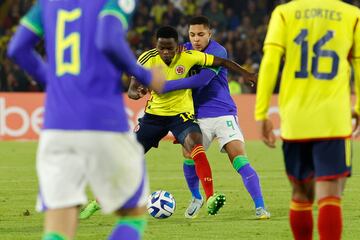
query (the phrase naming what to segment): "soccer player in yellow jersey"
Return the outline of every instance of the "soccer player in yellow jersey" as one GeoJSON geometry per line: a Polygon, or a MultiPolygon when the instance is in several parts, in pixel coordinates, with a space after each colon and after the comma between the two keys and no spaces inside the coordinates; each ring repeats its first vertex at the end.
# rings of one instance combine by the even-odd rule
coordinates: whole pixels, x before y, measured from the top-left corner
{"type": "MultiPolygon", "coordinates": [[[[225,197],[221,194],[214,194],[211,170],[208,162],[202,142],[202,135],[198,124],[194,122],[194,109],[191,89],[185,89],[171,92],[159,95],[152,91],[150,99],[147,104],[144,117],[140,120],[139,127],[136,132],[138,141],[143,145],[146,153],[151,147],[156,147],[161,139],[170,131],[172,132],[178,142],[189,152],[195,163],[195,168],[204,189],[207,201],[208,213],[214,216],[225,201],[225,197]]],[[[187,73],[194,65],[207,66],[224,66],[231,70],[243,74],[251,80],[256,80],[255,75],[249,73],[237,64],[228,60],[220,58],[198,51],[187,51],[177,52],[178,44],[178,34],[176,30],[169,26],[160,27],[156,34],[157,44],[156,49],[151,50],[144,53],[139,57],[138,62],[142,65],[147,68],[158,65],[163,66],[168,80],[173,80],[186,77],[187,73]]],[[[130,85],[128,94],[130,98],[137,99],[143,95],[134,79],[130,85]]]]}
{"type": "Polygon", "coordinates": [[[275,147],[275,137],[272,131],[272,123],[267,117],[270,99],[275,85],[281,58],[285,56],[285,62],[282,74],[279,98],[279,105],[281,121],[281,136],[283,140],[283,150],[287,175],[292,185],[292,197],[289,216],[291,229],[295,239],[312,239],[313,228],[312,207],[316,195],[318,202],[318,230],[321,240],[337,240],[341,238],[342,226],[341,205],[340,203],[342,188],[346,178],[351,173],[350,140],[352,133],[351,116],[357,119],[353,135],[359,135],[360,97],[360,9],[337,0],[297,0],[278,6],[272,14],[264,46],[264,55],[260,68],[257,92],[255,115],[264,143],[270,147],[275,147]],[[352,115],[349,84],[351,71],[349,59],[351,59],[354,70],[355,82],[356,102],[352,115]]]}

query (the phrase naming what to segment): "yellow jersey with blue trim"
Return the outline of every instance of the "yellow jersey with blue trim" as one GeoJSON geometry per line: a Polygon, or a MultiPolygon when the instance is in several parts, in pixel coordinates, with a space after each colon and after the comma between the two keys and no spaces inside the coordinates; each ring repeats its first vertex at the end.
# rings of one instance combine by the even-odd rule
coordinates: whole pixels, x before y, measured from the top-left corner
{"type": "MultiPolygon", "coordinates": [[[[198,51],[192,50],[188,51],[184,51],[175,55],[172,61],[169,65],[165,64],[156,48],[142,53],[138,59],[138,63],[142,65],[146,68],[150,68],[154,66],[159,66],[163,67],[164,73],[168,81],[181,79],[186,77],[189,71],[194,65],[205,66],[212,66],[214,58],[214,56],[198,51]]],[[[145,112],[150,114],[162,116],[174,116],[186,112],[194,114],[194,109],[191,89],[187,89],[183,90],[178,90],[163,94],[158,94],[153,91],[151,92],[151,96],[147,103],[145,112]]]]}
{"type": "MultiPolygon", "coordinates": [[[[264,44],[265,57],[267,51],[275,55],[280,54],[285,56],[285,64],[282,72],[279,96],[279,109],[281,120],[281,137],[286,140],[341,138],[349,137],[352,131],[350,85],[351,71],[350,56],[358,62],[360,55],[360,10],[356,7],[338,0],[296,0],[276,7],[272,14],[264,44]]],[[[270,97],[277,78],[273,73],[278,67],[272,63],[272,67],[260,68],[255,117],[258,120],[266,119],[270,101],[270,97]]],[[[360,89],[359,77],[355,78],[356,89],[360,89]]],[[[356,106],[360,106],[360,101],[358,97],[356,106]]]]}

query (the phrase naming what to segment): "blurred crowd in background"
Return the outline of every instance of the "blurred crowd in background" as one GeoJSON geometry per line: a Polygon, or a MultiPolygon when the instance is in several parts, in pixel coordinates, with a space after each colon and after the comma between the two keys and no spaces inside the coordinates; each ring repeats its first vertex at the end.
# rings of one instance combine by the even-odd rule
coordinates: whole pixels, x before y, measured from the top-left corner
{"type": "MultiPolygon", "coordinates": [[[[155,42],[154,35],[158,27],[164,25],[170,25],[176,27],[180,35],[179,43],[188,41],[188,20],[195,15],[205,15],[210,19],[212,27],[213,39],[222,44],[227,50],[229,58],[235,61],[250,71],[257,73],[262,56],[262,45],[266,34],[267,26],[271,13],[276,5],[287,2],[286,0],[206,0],[140,0],[134,16],[133,23],[128,33],[128,39],[135,55],[138,56],[143,52],[155,47],[155,42]]],[[[26,13],[33,3],[33,0],[0,0],[0,91],[19,92],[42,91],[42,87],[40,86],[14,64],[6,57],[6,47],[19,22],[20,18],[26,13]]],[[[248,93],[254,93],[255,89],[245,84],[240,76],[229,75],[230,89],[233,94],[248,93]]],[[[359,0],[347,0],[351,3],[359,7],[360,3],[359,0]]],[[[39,48],[41,51],[41,44],[39,48]]]]}

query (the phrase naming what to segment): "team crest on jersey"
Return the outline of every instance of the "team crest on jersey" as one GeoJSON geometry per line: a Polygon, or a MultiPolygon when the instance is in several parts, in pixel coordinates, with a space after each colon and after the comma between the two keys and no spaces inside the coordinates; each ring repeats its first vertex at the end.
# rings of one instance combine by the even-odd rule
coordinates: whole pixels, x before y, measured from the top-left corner
{"type": "Polygon", "coordinates": [[[175,70],[176,74],[181,75],[185,73],[185,67],[182,65],[178,65],[180,66],[176,66],[175,70]]]}
{"type": "Polygon", "coordinates": [[[134,11],[136,3],[135,4],[135,0],[118,0],[118,5],[126,14],[130,14],[134,11]]]}

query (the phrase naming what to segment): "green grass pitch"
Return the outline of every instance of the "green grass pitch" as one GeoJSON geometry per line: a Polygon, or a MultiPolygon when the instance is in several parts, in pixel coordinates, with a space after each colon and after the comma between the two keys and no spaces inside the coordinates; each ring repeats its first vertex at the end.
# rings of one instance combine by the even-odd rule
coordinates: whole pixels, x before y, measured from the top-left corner
{"type": "MultiPolygon", "coordinates": [[[[250,140],[247,144],[247,152],[253,166],[259,173],[266,203],[272,215],[271,220],[259,221],[253,219],[254,211],[252,201],[245,189],[240,178],[232,167],[226,155],[219,153],[216,142],[208,152],[208,157],[212,165],[215,189],[226,194],[227,198],[227,203],[217,216],[207,216],[205,207],[196,219],[188,220],[183,217],[184,211],[188,204],[190,199],[182,173],[182,159],[179,146],[168,142],[161,142],[159,149],[152,149],[147,155],[147,163],[151,184],[151,190],[163,189],[172,193],[176,199],[177,207],[175,213],[171,218],[163,220],[149,219],[148,227],[144,236],[145,240],[177,239],[182,240],[193,239],[198,240],[229,239],[272,239],[279,240],[291,238],[288,222],[288,210],[290,195],[289,184],[285,176],[280,144],[280,142],[275,150],[269,149],[260,142],[250,140]]],[[[37,180],[35,170],[35,156],[37,143],[31,142],[0,142],[0,240],[28,240],[41,239],[43,215],[34,211],[35,200],[37,192],[37,180]]],[[[344,224],[343,239],[360,239],[360,147],[360,142],[354,142],[353,161],[353,175],[347,185],[343,200],[343,212],[344,224]]],[[[80,222],[76,239],[106,239],[115,222],[115,216],[105,216],[97,212],[91,219],[80,222]]],[[[315,207],[314,214],[316,218],[317,212],[315,207]]],[[[315,232],[314,239],[318,239],[315,232]]]]}

